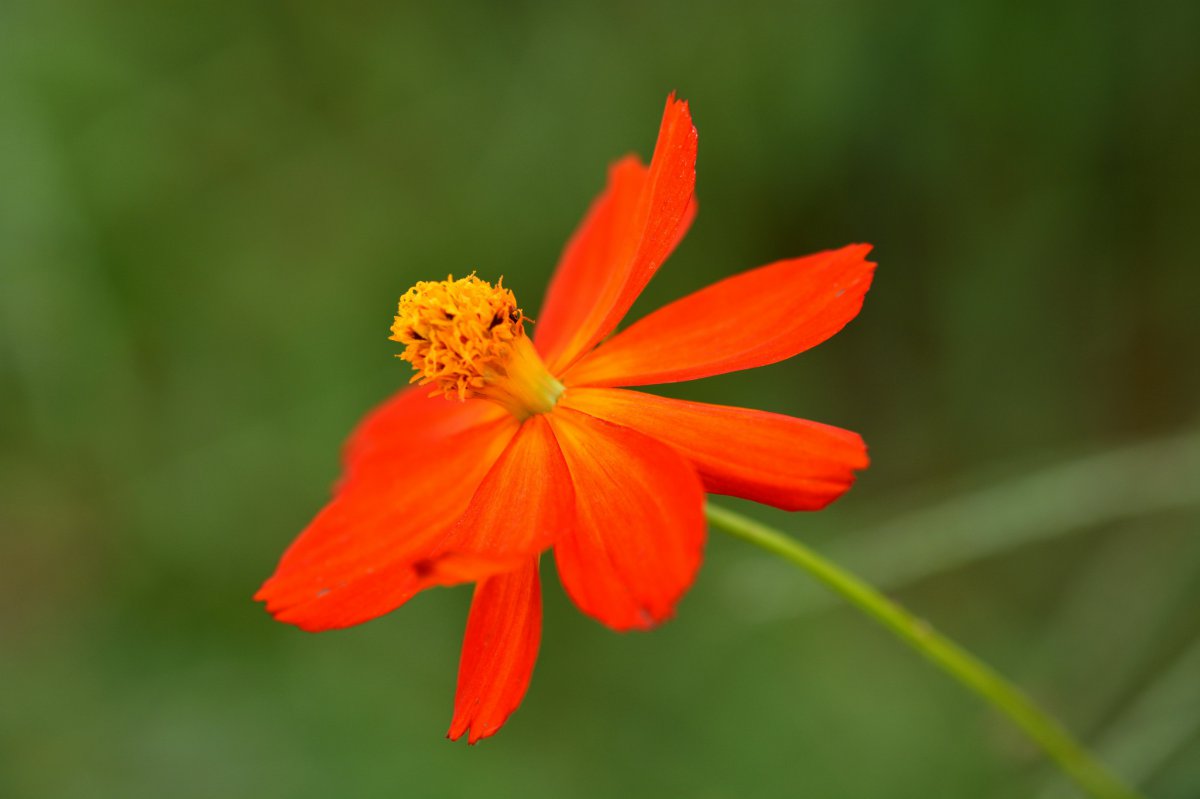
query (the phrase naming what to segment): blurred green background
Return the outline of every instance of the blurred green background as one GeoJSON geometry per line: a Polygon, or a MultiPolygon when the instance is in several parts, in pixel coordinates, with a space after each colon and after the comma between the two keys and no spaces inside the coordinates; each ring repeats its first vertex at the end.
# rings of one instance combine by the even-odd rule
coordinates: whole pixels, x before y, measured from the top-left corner
{"type": "Polygon", "coordinates": [[[735,503],[866,575],[1032,692],[1138,785],[1157,797],[1200,796],[1200,286],[1195,247],[1200,198],[1200,3],[934,2],[476,4],[3,1],[0,11],[0,797],[626,796],[1046,797],[1075,795],[1010,726],[895,641],[770,557],[718,535],[677,619],[649,635],[615,635],[578,614],[549,577],[543,651],[528,699],[499,736],[473,748],[444,741],[469,590],[431,591],[394,614],[359,628],[313,636],[274,622],[249,597],[330,490],[343,438],[361,414],[409,377],[387,337],[396,298],[414,281],[473,270],[511,286],[533,316],[561,247],[618,155],[650,152],[667,92],[689,98],[700,134],[698,221],[634,314],[744,268],[855,241],[873,241],[880,271],[861,317],[830,342],[785,364],[662,391],[801,415],[861,431],[875,460],[850,495],[825,513],[793,516],[735,503]]]}

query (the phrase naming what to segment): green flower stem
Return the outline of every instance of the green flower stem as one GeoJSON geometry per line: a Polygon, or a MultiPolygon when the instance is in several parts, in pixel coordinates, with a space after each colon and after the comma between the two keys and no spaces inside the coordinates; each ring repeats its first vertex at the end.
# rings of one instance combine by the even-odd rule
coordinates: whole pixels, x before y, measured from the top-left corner
{"type": "Polygon", "coordinates": [[[1081,787],[1098,799],[1140,799],[1140,794],[1125,785],[1099,762],[1062,726],[1001,675],[864,582],[783,533],[724,508],[708,503],[705,513],[711,525],[787,560],[798,566],[885,627],[1010,719],[1028,734],[1081,787]]]}

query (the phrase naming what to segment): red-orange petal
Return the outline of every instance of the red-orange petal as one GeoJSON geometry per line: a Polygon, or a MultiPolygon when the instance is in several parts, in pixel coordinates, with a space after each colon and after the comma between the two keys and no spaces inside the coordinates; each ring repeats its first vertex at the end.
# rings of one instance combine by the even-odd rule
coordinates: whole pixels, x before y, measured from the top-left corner
{"type": "Polygon", "coordinates": [[[460,662],[453,719],[447,736],[455,741],[466,733],[471,744],[498,731],[522,700],[529,684],[539,648],[542,618],[540,582],[536,557],[532,558],[515,571],[490,577],[477,584],[468,620],[460,662]]]}
{"type": "Polygon", "coordinates": [[[526,420],[482,482],[465,512],[446,537],[446,554],[428,564],[431,580],[437,582],[462,582],[476,579],[517,564],[547,548],[574,521],[574,492],[570,474],[553,431],[545,415],[536,415],[526,420]]]}
{"type": "Polygon", "coordinates": [[[584,319],[605,294],[607,285],[624,278],[616,262],[621,256],[619,249],[638,198],[645,184],[648,170],[635,155],[627,155],[609,167],[606,187],[589,209],[580,225],[568,241],[558,263],[533,329],[534,342],[547,364],[553,364],[560,358],[584,319]]]}
{"type": "Polygon", "coordinates": [[[677,382],[765,365],[789,358],[830,338],[859,313],[876,264],[865,259],[872,246],[859,244],[810,256],[778,262],[728,278],[670,304],[645,317],[589,353],[562,377],[566,385],[629,386],[677,382]]]}
{"type": "Polygon", "coordinates": [[[669,96],[649,169],[641,166],[636,157],[628,156],[610,168],[608,185],[567,245],[551,283],[535,328],[534,341],[551,371],[558,374],[613,330],[683,235],[695,214],[694,191],[697,136],[686,101],[677,100],[669,96]]]}
{"type": "Polygon", "coordinates": [[[682,453],[696,468],[707,492],[741,497],[791,511],[821,509],[847,491],[855,479],[854,472],[869,465],[865,446],[859,434],[828,425],[763,411],[684,401],[621,389],[578,387],[565,391],[560,404],[643,433],[665,443],[682,453]]]}
{"type": "Polygon", "coordinates": [[[482,399],[460,401],[440,395],[432,396],[429,386],[412,386],[399,391],[364,417],[347,440],[343,453],[345,464],[350,468],[369,460],[386,458],[401,462],[412,462],[424,456],[421,442],[435,442],[486,422],[503,418],[507,413],[499,404],[482,399]]]}
{"type": "Polygon", "coordinates": [[[417,433],[403,459],[377,453],[355,466],[333,499],[285,552],[275,572],[255,595],[277,619],[311,630],[323,630],[354,625],[395,609],[424,585],[422,562],[443,552],[447,533],[466,510],[473,494],[518,428],[515,419],[506,416],[448,436],[427,438],[417,433]]]}
{"type": "Polygon", "coordinates": [[[555,544],[555,557],[563,587],[582,611],[617,630],[646,629],[670,616],[677,601],[691,584],[701,561],[705,534],[702,485],[692,466],[675,450],[643,434],[560,406],[549,416],[575,485],[577,523],[555,544]]]}

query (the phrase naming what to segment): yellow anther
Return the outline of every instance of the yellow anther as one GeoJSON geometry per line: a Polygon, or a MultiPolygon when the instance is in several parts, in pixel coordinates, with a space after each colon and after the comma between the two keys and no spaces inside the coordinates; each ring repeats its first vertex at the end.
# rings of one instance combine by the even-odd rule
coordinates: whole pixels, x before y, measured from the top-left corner
{"type": "Polygon", "coordinates": [[[495,287],[472,274],[464,278],[419,282],[401,297],[390,338],[407,346],[399,357],[410,362],[416,372],[410,382],[436,385],[436,392],[462,400],[480,396],[499,402],[520,419],[552,409],[564,387],[550,375],[524,332],[525,318],[512,293],[498,281],[495,287]]]}

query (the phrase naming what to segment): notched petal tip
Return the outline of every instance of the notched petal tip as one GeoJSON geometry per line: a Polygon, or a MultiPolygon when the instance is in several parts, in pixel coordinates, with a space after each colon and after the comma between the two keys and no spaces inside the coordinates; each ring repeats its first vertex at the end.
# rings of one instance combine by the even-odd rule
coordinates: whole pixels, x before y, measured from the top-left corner
{"type": "Polygon", "coordinates": [[[872,245],[857,244],[808,256],[775,262],[725,279],[654,311],[588,353],[565,373],[561,380],[568,386],[635,386],[683,381],[775,363],[803,352],[833,336],[860,312],[876,264],[864,259],[872,245]]]}
{"type": "Polygon", "coordinates": [[[462,739],[465,733],[467,740],[467,745],[472,747],[476,745],[481,741],[494,735],[500,730],[503,725],[488,728],[484,728],[467,724],[457,724],[452,726],[446,736],[448,740],[457,742],[462,739]]]}
{"type": "Polygon", "coordinates": [[[453,719],[447,736],[454,741],[466,734],[471,745],[497,732],[521,703],[529,684],[536,660],[541,634],[541,594],[537,559],[527,559],[517,570],[488,578],[477,585],[468,620],[460,662],[453,719]]]}
{"type": "Polygon", "coordinates": [[[669,94],[665,103],[664,116],[666,119],[673,115],[683,118],[690,124],[692,124],[689,101],[678,96],[677,90],[672,90],[669,94]]]}
{"type": "Polygon", "coordinates": [[[758,410],[684,401],[624,389],[580,387],[569,390],[564,400],[564,407],[637,430],[674,448],[698,470],[707,492],[741,497],[790,511],[821,509],[846,492],[855,480],[854,471],[866,468],[868,461],[862,438],[854,432],[816,422],[758,410]]]}
{"type": "Polygon", "coordinates": [[[540,315],[541,327],[535,330],[535,340],[549,367],[558,374],[613,330],[645,286],[683,236],[694,215],[694,193],[697,135],[686,101],[677,100],[672,93],[664,110],[650,166],[644,168],[635,156],[626,156],[610,168],[608,187],[592,206],[580,227],[570,239],[557,268],[540,315]]]}

